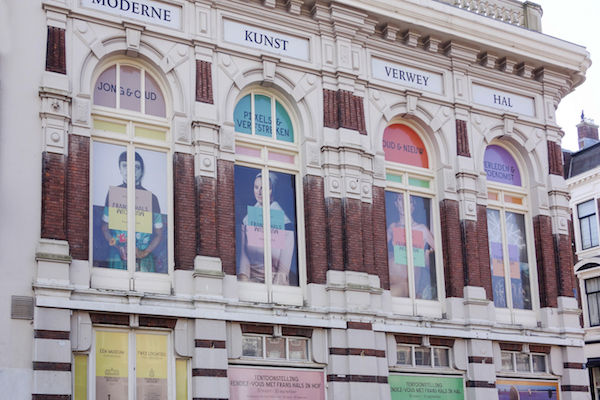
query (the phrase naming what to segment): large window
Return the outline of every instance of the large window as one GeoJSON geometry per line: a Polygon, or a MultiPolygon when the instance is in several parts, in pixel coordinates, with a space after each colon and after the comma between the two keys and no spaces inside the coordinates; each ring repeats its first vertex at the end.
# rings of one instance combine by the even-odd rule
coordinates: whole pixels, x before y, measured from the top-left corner
{"type": "Polygon", "coordinates": [[[502,351],[501,354],[502,371],[508,372],[529,373],[547,373],[547,358],[546,354],[527,353],[523,352],[509,351],[502,351]]]}
{"type": "Polygon", "coordinates": [[[484,159],[484,167],[487,174],[488,192],[488,200],[487,217],[490,264],[492,276],[493,296],[495,306],[499,308],[532,310],[532,270],[529,260],[535,259],[531,254],[531,249],[528,230],[530,223],[527,214],[527,196],[522,184],[520,171],[516,161],[509,151],[499,145],[491,145],[486,148],[484,159]]]}
{"type": "Polygon", "coordinates": [[[596,214],[596,205],[593,199],[577,205],[577,215],[579,220],[579,224],[581,244],[581,249],[584,250],[593,247],[598,246],[599,242],[598,237],[598,227],[597,229],[598,220],[596,214]]]}
{"type": "Polygon", "coordinates": [[[438,236],[436,226],[433,175],[429,165],[427,150],[421,138],[411,127],[403,124],[394,124],[387,127],[383,136],[383,147],[387,164],[387,189],[385,194],[388,260],[391,294],[396,298],[403,298],[411,300],[439,300],[438,260],[439,254],[438,236]]]}
{"type": "Polygon", "coordinates": [[[600,325],[600,277],[597,278],[591,278],[585,280],[585,288],[588,307],[589,315],[589,326],[596,326],[600,325]]]}
{"type": "Polygon", "coordinates": [[[91,153],[92,242],[93,281],[97,286],[131,290],[168,291],[171,287],[164,282],[160,283],[149,274],[168,274],[170,266],[168,225],[169,227],[169,136],[164,97],[155,79],[143,69],[137,66],[117,63],[104,70],[98,77],[94,86],[94,104],[93,131],[91,153]],[[109,271],[121,271],[124,279],[116,279],[109,271]]]}
{"type": "Polygon", "coordinates": [[[300,234],[300,197],[299,163],[297,151],[297,140],[291,118],[281,100],[270,94],[252,91],[241,98],[235,107],[234,116],[236,134],[236,162],[234,174],[235,186],[235,212],[237,276],[241,286],[240,298],[272,302],[301,303],[300,285],[302,278],[300,264],[302,253],[298,246],[298,238],[300,234]]]}
{"type": "Polygon", "coordinates": [[[106,328],[95,330],[92,351],[88,354],[74,354],[74,400],[94,399],[99,400],[117,400],[150,399],[162,400],[173,399],[186,399],[189,385],[188,360],[175,358],[171,341],[173,336],[166,331],[121,330],[106,328]]]}

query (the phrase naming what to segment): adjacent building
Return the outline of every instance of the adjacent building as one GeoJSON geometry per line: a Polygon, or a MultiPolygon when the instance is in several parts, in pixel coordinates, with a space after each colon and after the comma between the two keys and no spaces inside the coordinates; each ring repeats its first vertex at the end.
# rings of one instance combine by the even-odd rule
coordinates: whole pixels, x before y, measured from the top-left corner
{"type": "MultiPolygon", "coordinates": [[[[563,175],[560,128],[554,114],[561,99],[583,82],[591,58],[584,48],[541,33],[541,7],[517,1],[353,0],[41,0],[0,3],[3,37],[0,43],[0,264],[4,272],[0,293],[0,387],[5,398],[42,400],[209,399],[428,399],[590,398],[583,329],[574,278],[569,193],[563,175]]],[[[576,234],[593,217],[575,214],[576,234]]],[[[574,200],[591,203],[596,214],[597,199],[591,194],[574,200]]]]}

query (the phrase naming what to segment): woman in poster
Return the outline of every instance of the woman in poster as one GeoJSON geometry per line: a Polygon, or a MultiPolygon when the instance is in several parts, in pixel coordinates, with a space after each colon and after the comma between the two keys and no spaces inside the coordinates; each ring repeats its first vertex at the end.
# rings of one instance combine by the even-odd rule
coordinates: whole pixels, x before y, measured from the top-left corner
{"type": "MultiPolygon", "coordinates": [[[[141,183],[145,172],[144,161],[137,151],[135,155],[136,206],[136,271],[149,272],[156,272],[155,260],[152,253],[159,245],[162,239],[163,222],[158,199],[154,194],[143,187],[141,183]],[[146,218],[151,219],[148,224],[144,224],[146,218]],[[140,227],[145,225],[149,226],[146,230],[140,227]]],[[[127,188],[127,152],[123,151],[119,156],[118,165],[123,182],[120,186],[110,188],[106,196],[101,228],[103,235],[109,246],[109,253],[107,259],[107,267],[117,269],[127,269],[127,230],[115,229],[110,229],[110,207],[117,208],[111,198],[115,192],[127,188]]]]}
{"type": "MultiPolygon", "coordinates": [[[[243,219],[241,229],[241,253],[238,268],[238,280],[264,283],[265,279],[264,262],[264,237],[262,213],[263,207],[263,196],[262,173],[258,173],[253,180],[253,191],[255,202],[253,206],[247,207],[248,213],[243,219]],[[249,215],[252,210],[256,211],[253,216],[249,215]]],[[[278,202],[273,200],[273,192],[277,184],[277,174],[270,172],[269,177],[269,193],[271,224],[271,249],[272,283],[278,285],[290,285],[290,272],[295,244],[294,230],[285,230],[287,224],[292,224],[292,222],[278,202]]]]}

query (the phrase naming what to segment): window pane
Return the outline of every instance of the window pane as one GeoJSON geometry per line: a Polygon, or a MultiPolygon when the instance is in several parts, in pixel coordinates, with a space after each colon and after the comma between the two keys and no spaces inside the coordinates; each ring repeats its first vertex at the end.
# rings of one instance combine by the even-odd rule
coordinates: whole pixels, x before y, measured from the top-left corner
{"type": "Polygon", "coordinates": [[[600,278],[591,278],[593,279],[589,279],[585,280],[586,288],[586,293],[589,293],[596,292],[600,291],[600,278]]]}
{"type": "Polygon", "coordinates": [[[137,400],[156,399],[167,399],[168,387],[167,336],[162,334],[136,334],[136,386],[137,400]]]}
{"type": "Polygon", "coordinates": [[[116,66],[113,66],[102,72],[98,78],[94,87],[94,105],[116,108],[116,94],[117,90],[116,83],[116,66]]]}
{"type": "Polygon", "coordinates": [[[582,203],[577,206],[578,210],[578,217],[581,218],[595,214],[595,207],[594,200],[590,200],[583,203],[582,203]]]}
{"type": "Polygon", "coordinates": [[[136,126],[135,129],[135,136],[139,138],[143,138],[160,141],[165,141],[166,137],[166,131],[157,129],[152,129],[144,127],[136,126]]]}
{"type": "Polygon", "coordinates": [[[151,115],[159,117],[166,117],[166,112],[165,101],[162,93],[158,85],[152,76],[147,73],[145,75],[145,92],[144,96],[145,102],[145,113],[151,115]]]}
{"type": "Polygon", "coordinates": [[[266,357],[276,359],[286,359],[285,348],[285,339],[280,337],[279,338],[271,337],[266,337],[266,357]]]}
{"type": "Polygon", "coordinates": [[[397,349],[397,364],[402,365],[407,365],[412,366],[412,347],[408,346],[398,346],[397,349]]]}
{"type": "Polygon", "coordinates": [[[255,107],[255,134],[263,136],[272,137],[271,114],[271,98],[263,95],[254,95],[255,107]]]}
{"type": "Polygon", "coordinates": [[[528,260],[524,215],[511,212],[506,212],[506,236],[508,244],[511,290],[512,295],[513,307],[519,309],[532,309],[530,283],[530,272],[528,260]]]}
{"type": "Polygon", "coordinates": [[[521,186],[521,180],[519,168],[514,158],[507,150],[500,146],[496,145],[488,145],[485,151],[484,158],[484,168],[487,176],[487,180],[512,185],[521,186]]]}
{"type": "Polygon", "coordinates": [[[74,393],[73,400],[87,400],[88,376],[88,354],[78,354],[74,356],[74,393]]]}
{"type": "Polygon", "coordinates": [[[248,357],[263,357],[263,348],[262,337],[252,336],[243,336],[242,343],[242,355],[248,357]]]}
{"type": "Polygon", "coordinates": [[[487,208],[488,239],[490,258],[490,264],[492,275],[493,297],[495,307],[507,307],[505,283],[504,276],[504,261],[502,245],[502,231],[500,217],[500,211],[487,208]]]}
{"type": "Polygon", "coordinates": [[[289,360],[308,360],[308,339],[288,338],[289,356],[289,360]]]}
{"type": "Polygon", "coordinates": [[[581,235],[582,249],[586,249],[592,247],[591,230],[591,225],[588,217],[587,217],[580,219],[580,229],[581,235]]]}
{"type": "Polygon", "coordinates": [[[431,351],[429,347],[416,347],[415,350],[415,365],[418,366],[431,366],[431,351]]]}
{"type": "Polygon", "coordinates": [[[435,243],[433,234],[431,230],[431,199],[410,195],[412,226],[411,230],[415,286],[415,298],[420,299],[434,300],[437,299],[436,270],[435,263],[435,243]]]}
{"type": "Polygon", "coordinates": [[[120,66],[120,108],[135,111],[141,111],[141,74],[139,69],[131,66],[120,66]]]}
{"type": "Polygon", "coordinates": [[[387,234],[388,259],[390,282],[390,289],[392,296],[403,297],[409,297],[408,280],[408,265],[406,241],[406,234],[404,204],[404,196],[400,193],[385,191],[387,234]]]}
{"type": "Polygon", "coordinates": [[[166,153],[141,149],[137,149],[135,153],[135,171],[136,189],[135,193],[136,259],[136,271],[147,272],[168,273],[167,240],[167,196],[166,153]]]}
{"type": "Polygon", "coordinates": [[[530,372],[529,358],[529,354],[523,353],[515,353],[517,371],[520,372],[530,372]]]}
{"type": "Polygon", "coordinates": [[[533,372],[546,372],[546,355],[534,354],[532,356],[533,372]]]}
{"type": "Polygon", "coordinates": [[[176,400],[188,400],[188,375],[187,360],[183,359],[176,359],[176,400]]]}
{"type": "Polygon", "coordinates": [[[96,399],[128,400],[128,333],[124,332],[116,332],[96,331],[96,347],[95,351],[96,361],[96,399]]]}
{"type": "Polygon", "coordinates": [[[450,365],[449,353],[449,349],[445,348],[433,348],[434,362],[434,366],[437,367],[449,367],[450,365]]]}
{"type": "Polygon", "coordinates": [[[417,187],[425,188],[429,188],[430,186],[430,184],[428,180],[421,179],[410,177],[409,176],[408,182],[409,180],[409,185],[417,187]]]}
{"type": "Polygon", "coordinates": [[[299,282],[298,271],[296,234],[295,175],[276,172],[269,172],[269,182],[271,195],[270,212],[271,236],[271,251],[273,283],[279,285],[283,285],[298,286],[299,282]]]}
{"type": "Polygon", "coordinates": [[[598,301],[599,299],[599,293],[595,292],[597,293],[588,294],[587,298],[588,302],[589,318],[591,326],[595,326],[600,325],[600,313],[598,301]]]}
{"type": "Polygon", "coordinates": [[[386,176],[386,180],[393,182],[402,183],[403,179],[402,175],[399,175],[387,173],[386,176]]]}
{"type": "Polygon", "coordinates": [[[252,95],[248,94],[241,99],[237,104],[234,111],[234,115],[235,131],[241,133],[252,134],[251,109],[251,96],[252,95]]]}
{"type": "Polygon", "coordinates": [[[127,269],[127,156],[126,147],[99,142],[93,142],[92,206],[93,234],[93,266],[120,269],[127,269]]]}
{"type": "Polygon", "coordinates": [[[294,135],[292,123],[290,118],[287,112],[283,106],[278,102],[276,102],[276,117],[277,115],[276,124],[276,139],[292,143],[294,140],[294,135]]]}
{"type": "Polygon", "coordinates": [[[513,353],[507,352],[501,352],[501,354],[502,370],[507,371],[514,371],[513,358],[513,353]]]}
{"type": "Polygon", "coordinates": [[[126,125],[122,123],[117,123],[108,121],[98,120],[95,119],[93,123],[94,131],[97,133],[113,133],[126,134],[126,125]]]}
{"type": "Polygon", "coordinates": [[[260,170],[236,165],[234,169],[235,193],[235,216],[236,232],[237,272],[238,280],[248,280],[254,282],[264,283],[264,248],[263,215],[263,200],[262,175],[260,170]]]}

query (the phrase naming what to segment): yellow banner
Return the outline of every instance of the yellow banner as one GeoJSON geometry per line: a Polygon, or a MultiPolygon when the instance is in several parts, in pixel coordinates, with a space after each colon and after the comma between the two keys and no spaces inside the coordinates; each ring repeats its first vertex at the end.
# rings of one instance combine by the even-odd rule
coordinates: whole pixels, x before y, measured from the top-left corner
{"type": "Polygon", "coordinates": [[[126,378],[128,375],[128,332],[122,332],[96,331],[96,377],[105,377],[126,378]]]}
{"type": "Polygon", "coordinates": [[[167,379],[167,335],[157,334],[136,334],[136,378],[144,378],[167,379]]]}
{"type": "Polygon", "coordinates": [[[88,354],[75,354],[74,357],[74,400],[87,400],[87,380],[88,358],[88,354]]]}
{"type": "Polygon", "coordinates": [[[108,201],[108,214],[109,220],[108,225],[109,229],[125,231],[127,230],[127,187],[118,187],[112,186],[109,188],[108,201]]]}
{"type": "Polygon", "coordinates": [[[152,192],[145,190],[136,189],[135,202],[135,211],[136,209],[135,218],[136,232],[145,233],[152,233],[153,212],[152,205],[152,192]]]}

